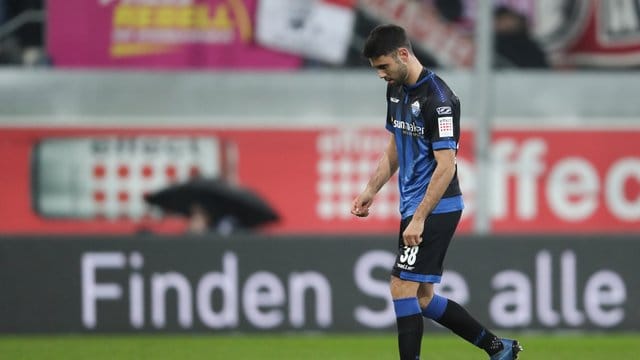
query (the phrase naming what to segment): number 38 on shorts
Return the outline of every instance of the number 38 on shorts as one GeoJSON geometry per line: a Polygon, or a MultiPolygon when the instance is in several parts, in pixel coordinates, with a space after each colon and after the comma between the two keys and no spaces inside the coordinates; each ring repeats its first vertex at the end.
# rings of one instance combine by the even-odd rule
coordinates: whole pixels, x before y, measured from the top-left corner
{"type": "Polygon", "coordinates": [[[414,265],[416,261],[418,252],[420,248],[418,247],[420,246],[404,246],[403,251],[399,258],[400,263],[406,264],[409,265],[414,265]]]}

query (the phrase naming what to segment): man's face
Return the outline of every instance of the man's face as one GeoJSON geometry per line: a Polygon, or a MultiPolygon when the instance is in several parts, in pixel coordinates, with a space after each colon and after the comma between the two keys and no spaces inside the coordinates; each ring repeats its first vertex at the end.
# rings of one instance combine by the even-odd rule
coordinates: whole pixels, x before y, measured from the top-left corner
{"type": "Polygon", "coordinates": [[[407,59],[406,49],[400,49],[388,55],[384,55],[379,57],[370,59],[370,64],[376,71],[378,76],[391,84],[401,83],[405,83],[408,77],[407,59]]]}

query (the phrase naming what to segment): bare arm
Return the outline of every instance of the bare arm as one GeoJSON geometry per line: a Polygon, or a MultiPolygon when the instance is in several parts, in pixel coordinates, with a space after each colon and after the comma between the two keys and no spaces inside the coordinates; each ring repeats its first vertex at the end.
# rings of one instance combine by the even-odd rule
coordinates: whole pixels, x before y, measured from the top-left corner
{"type": "Polygon", "coordinates": [[[424,221],[429,214],[441,199],[444,193],[452,180],[455,173],[455,150],[440,150],[434,152],[437,165],[435,169],[425,195],[423,199],[417,208],[413,216],[419,220],[424,221]]]}
{"type": "Polygon", "coordinates": [[[394,135],[390,135],[390,140],[382,156],[374,173],[371,177],[364,191],[353,201],[351,213],[357,216],[366,217],[369,213],[369,209],[374,197],[382,187],[398,169],[398,157],[394,135]]]}
{"type": "Polygon", "coordinates": [[[384,153],[379,161],[376,169],[369,181],[365,190],[376,194],[398,169],[398,159],[395,138],[392,134],[390,140],[386,148],[384,153]]]}
{"type": "Polygon", "coordinates": [[[403,234],[405,245],[412,246],[418,245],[422,240],[422,234],[424,230],[424,222],[427,217],[439,202],[454,176],[455,172],[455,150],[444,150],[434,151],[435,159],[437,164],[427,189],[424,197],[418,206],[414,214],[411,222],[403,234]]]}

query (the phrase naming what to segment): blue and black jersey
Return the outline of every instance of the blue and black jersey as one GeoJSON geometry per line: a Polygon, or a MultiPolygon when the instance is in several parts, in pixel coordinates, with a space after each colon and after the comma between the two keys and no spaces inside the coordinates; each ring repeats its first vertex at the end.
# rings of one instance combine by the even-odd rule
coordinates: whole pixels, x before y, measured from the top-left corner
{"type": "MultiPolygon", "coordinates": [[[[425,68],[416,83],[412,86],[391,84],[387,88],[387,119],[386,128],[394,134],[398,154],[399,172],[400,213],[403,219],[413,215],[424,196],[436,166],[434,151],[451,148],[457,152],[460,133],[460,104],[459,99],[443,80],[425,68]]],[[[453,178],[442,198],[431,213],[444,213],[462,210],[464,206],[456,171],[453,178]]]]}

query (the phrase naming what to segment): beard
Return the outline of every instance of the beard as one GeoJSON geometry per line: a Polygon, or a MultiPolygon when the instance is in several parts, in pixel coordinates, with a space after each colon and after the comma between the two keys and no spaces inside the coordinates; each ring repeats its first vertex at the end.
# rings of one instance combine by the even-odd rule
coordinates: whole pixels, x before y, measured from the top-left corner
{"type": "Polygon", "coordinates": [[[401,84],[405,84],[408,78],[409,74],[408,68],[407,64],[406,64],[399,59],[398,55],[394,56],[394,60],[398,67],[397,72],[397,76],[395,76],[392,80],[397,83],[401,84]]]}
{"type": "Polygon", "coordinates": [[[399,83],[406,84],[409,75],[408,70],[408,68],[406,64],[401,64],[401,65],[398,70],[398,78],[397,82],[399,83]]]}

